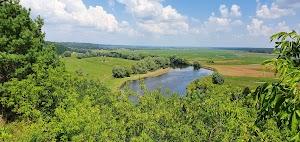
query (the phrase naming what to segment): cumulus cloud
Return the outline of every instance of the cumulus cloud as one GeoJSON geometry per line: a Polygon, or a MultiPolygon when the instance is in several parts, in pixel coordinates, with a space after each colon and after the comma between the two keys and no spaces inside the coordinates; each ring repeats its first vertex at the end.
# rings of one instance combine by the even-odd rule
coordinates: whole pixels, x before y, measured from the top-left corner
{"type": "Polygon", "coordinates": [[[238,17],[242,15],[242,14],[240,10],[240,6],[234,4],[233,6],[232,4],[231,11],[231,15],[234,16],[238,17]]]}
{"type": "Polygon", "coordinates": [[[231,6],[230,11],[229,8],[225,5],[220,5],[219,9],[220,15],[221,16],[216,16],[215,13],[212,13],[210,17],[208,19],[204,24],[203,29],[210,32],[230,31],[233,26],[239,26],[243,24],[243,22],[236,17],[240,17],[242,14],[239,6],[234,4],[234,5],[231,6]]]}
{"type": "Polygon", "coordinates": [[[175,9],[171,6],[170,5],[166,6],[165,7],[161,4],[162,0],[116,0],[120,3],[125,5],[127,10],[128,11],[133,15],[136,21],[138,26],[144,30],[151,33],[168,34],[176,34],[184,32],[187,32],[189,29],[189,25],[187,21],[187,18],[181,14],[175,9]]]}
{"type": "Polygon", "coordinates": [[[120,31],[120,24],[113,15],[108,13],[100,6],[92,6],[86,7],[82,0],[21,0],[20,3],[24,6],[31,9],[33,16],[41,15],[45,20],[46,24],[67,24],[75,26],[88,27],[94,28],[100,30],[110,32],[120,31]]]}
{"type": "Polygon", "coordinates": [[[239,6],[235,4],[232,5],[230,9],[229,11],[229,9],[226,5],[222,4],[221,6],[220,4],[219,10],[222,17],[238,17],[242,15],[241,11],[240,10],[240,6],[239,6]]]}
{"type": "Polygon", "coordinates": [[[290,9],[281,8],[276,4],[274,3],[273,2],[269,8],[267,5],[263,5],[259,6],[256,12],[257,17],[267,19],[275,19],[280,18],[284,16],[290,15],[294,15],[295,14],[294,11],[290,9]]]}
{"type": "Polygon", "coordinates": [[[290,27],[286,25],[286,22],[284,21],[279,23],[275,26],[272,27],[270,26],[265,25],[263,21],[255,18],[254,17],[249,25],[247,25],[247,29],[250,35],[255,36],[270,36],[276,32],[285,31],[290,31],[290,27]]]}

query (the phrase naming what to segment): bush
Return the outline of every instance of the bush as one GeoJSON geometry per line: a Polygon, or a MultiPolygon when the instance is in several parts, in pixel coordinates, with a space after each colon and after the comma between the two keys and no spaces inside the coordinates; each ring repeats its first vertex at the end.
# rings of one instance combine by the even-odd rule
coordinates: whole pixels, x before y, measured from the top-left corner
{"type": "Polygon", "coordinates": [[[85,54],[83,53],[77,53],[76,58],[79,59],[85,58],[85,54]]]}
{"type": "Polygon", "coordinates": [[[72,55],[71,51],[65,51],[63,54],[64,57],[71,57],[71,53],[72,55]]]}
{"type": "Polygon", "coordinates": [[[139,62],[138,63],[133,65],[132,68],[131,68],[134,74],[143,74],[147,72],[148,71],[147,66],[145,63],[146,62],[141,61],[139,62]]]}
{"type": "Polygon", "coordinates": [[[245,87],[242,93],[242,94],[246,96],[251,93],[251,91],[249,87],[245,87]]]}
{"type": "Polygon", "coordinates": [[[171,56],[170,58],[170,62],[172,66],[177,67],[189,65],[189,63],[187,62],[188,61],[182,58],[180,58],[176,56],[171,56]]]}
{"type": "Polygon", "coordinates": [[[112,71],[113,77],[118,78],[130,77],[130,72],[126,67],[120,66],[116,66],[114,67],[113,67],[112,71]]]}
{"type": "Polygon", "coordinates": [[[213,84],[217,84],[222,85],[224,83],[224,79],[222,75],[218,73],[213,73],[212,78],[212,82],[213,84]]]}
{"type": "Polygon", "coordinates": [[[168,58],[160,57],[157,57],[153,58],[154,61],[159,67],[163,68],[167,68],[170,64],[170,60],[168,58]]]}
{"type": "Polygon", "coordinates": [[[216,63],[212,60],[208,60],[207,63],[212,64],[216,63]]]}
{"type": "Polygon", "coordinates": [[[196,61],[194,62],[193,63],[194,70],[198,70],[203,67],[202,66],[200,63],[201,62],[196,61]]]}

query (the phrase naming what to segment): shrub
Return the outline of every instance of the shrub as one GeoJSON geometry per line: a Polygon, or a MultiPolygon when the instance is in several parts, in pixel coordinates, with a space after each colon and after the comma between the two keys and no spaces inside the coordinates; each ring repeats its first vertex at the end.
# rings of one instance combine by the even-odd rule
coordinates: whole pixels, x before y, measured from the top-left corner
{"type": "Polygon", "coordinates": [[[72,55],[71,51],[65,51],[63,54],[64,57],[71,57],[71,53],[72,55]]]}
{"type": "Polygon", "coordinates": [[[200,63],[201,62],[196,61],[194,62],[193,63],[194,70],[198,70],[203,67],[202,66],[200,63]]]}
{"type": "Polygon", "coordinates": [[[139,62],[138,63],[133,65],[132,68],[131,68],[134,74],[143,74],[147,72],[148,71],[147,66],[145,63],[146,62],[141,61],[139,62]]]}
{"type": "Polygon", "coordinates": [[[242,94],[246,96],[247,95],[251,93],[251,91],[249,87],[245,87],[242,93],[242,94]]]}
{"type": "Polygon", "coordinates": [[[176,67],[181,66],[185,66],[190,64],[187,62],[188,61],[182,58],[180,58],[176,56],[171,56],[170,58],[170,62],[172,66],[176,67]]]}
{"type": "Polygon", "coordinates": [[[157,70],[159,67],[155,62],[153,58],[149,57],[146,58],[141,61],[144,62],[145,62],[147,70],[148,71],[150,71],[157,70]]]}
{"type": "Polygon", "coordinates": [[[126,67],[120,66],[116,66],[114,67],[113,67],[112,71],[113,77],[117,78],[121,78],[128,77],[130,76],[130,72],[126,67]]]}
{"type": "Polygon", "coordinates": [[[224,83],[224,79],[222,75],[218,73],[213,73],[212,78],[212,83],[215,84],[222,85],[224,83]]]}
{"type": "Polygon", "coordinates": [[[212,60],[208,60],[207,63],[212,64],[216,63],[212,60]]]}
{"type": "Polygon", "coordinates": [[[153,58],[154,61],[159,67],[163,68],[167,68],[170,64],[170,60],[168,58],[160,57],[157,57],[153,58]]]}
{"type": "Polygon", "coordinates": [[[76,58],[81,59],[85,57],[85,54],[83,53],[77,53],[76,56],[76,58]]]}

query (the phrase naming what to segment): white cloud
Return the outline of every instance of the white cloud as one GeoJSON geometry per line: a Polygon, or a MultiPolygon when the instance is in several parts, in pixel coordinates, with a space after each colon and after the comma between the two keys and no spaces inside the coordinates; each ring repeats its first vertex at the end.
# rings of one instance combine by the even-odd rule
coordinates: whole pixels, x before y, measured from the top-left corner
{"type": "Polygon", "coordinates": [[[273,3],[272,2],[270,9],[267,5],[263,5],[259,6],[256,12],[257,17],[267,19],[275,19],[280,18],[284,16],[290,15],[294,15],[295,14],[293,10],[289,9],[280,8],[277,4],[273,3]]]}
{"type": "Polygon", "coordinates": [[[285,21],[279,23],[275,26],[272,27],[270,26],[265,25],[263,21],[255,18],[253,18],[251,22],[251,24],[247,25],[247,29],[250,35],[253,36],[264,36],[268,37],[277,32],[284,31],[290,31],[289,25],[288,27],[285,22],[285,21]]]}
{"type": "Polygon", "coordinates": [[[240,10],[240,6],[239,6],[235,4],[233,6],[232,4],[231,11],[231,15],[234,16],[238,17],[242,15],[241,11],[240,10]]]}
{"type": "Polygon", "coordinates": [[[241,11],[240,10],[240,6],[239,6],[235,4],[232,5],[230,9],[229,11],[229,9],[226,5],[222,4],[221,6],[220,4],[219,10],[222,17],[238,17],[242,15],[241,11]]]}
{"type": "Polygon", "coordinates": [[[277,0],[275,1],[277,5],[278,4],[280,7],[287,8],[300,8],[300,1],[298,0],[277,0]]]}
{"type": "Polygon", "coordinates": [[[33,16],[41,15],[45,20],[46,24],[67,24],[75,26],[89,27],[108,32],[120,31],[120,24],[113,15],[108,13],[100,6],[92,6],[86,7],[82,0],[21,0],[20,3],[24,6],[31,9],[33,16]]]}
{"type": "Polygon", "coordinates": [[[220,5],[219,10],[221,14],[222,17],[228,17],[229,15],[229,11],[226,5],[220,5]]]}
{"type": "Polygon", "coordinates": [[[151,33],[168,34],[176,34],[184,32],[187,32],[189,29],[189,25],[186,17],[182,15],[175,9],[169,5],[165,7],[161,4],[162,0],[116,0],[120,3],[124,4],[126,7],[127,11],[129,11],[134,17],[136,21],[138,26],[144,30],[151,33]]]}
{"type": "Polygon", "coordinates": [[[231,6],[230,11],[229,10],[226,5],[220,5],[219,9],[220,15],[219,17],[214,14],[213,12],[206,22],[204,22],[203,30],[205,30],[209,32],[214,32],[229,31],[235,26],[239,26],[243,24],[243,23],[241,20],[237,19],[236,18],[242,15],[241,11],[239,6],[234,4],[234,5],[231,6]]]}

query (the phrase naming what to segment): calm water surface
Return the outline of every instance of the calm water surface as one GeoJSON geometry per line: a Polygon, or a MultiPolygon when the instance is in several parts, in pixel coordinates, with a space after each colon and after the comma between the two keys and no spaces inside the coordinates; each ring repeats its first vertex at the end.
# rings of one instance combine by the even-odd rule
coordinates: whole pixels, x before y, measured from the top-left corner
{"type": "MultiPolygon", "coordinates": [[[[195,70],[191,67],[187,67],[187,68],[176,69],[172,69],[167,73],[160,76],[148,78],[144,79],[143,81],[148,90],[152,90],[159,89],[165,94],[170,93],[176,93],[182,96],[185,95],[186,91],[186,87],[187,87],[189,83],[196,79],[207,76],[213,73],[213,71],[205,69],[195,70]]],[[[128,83],[128,87],[140,94],[143,94],[140,86],[141,82],[141,80],[135,80],[137,81],[132,81],[128,83]]]]}

